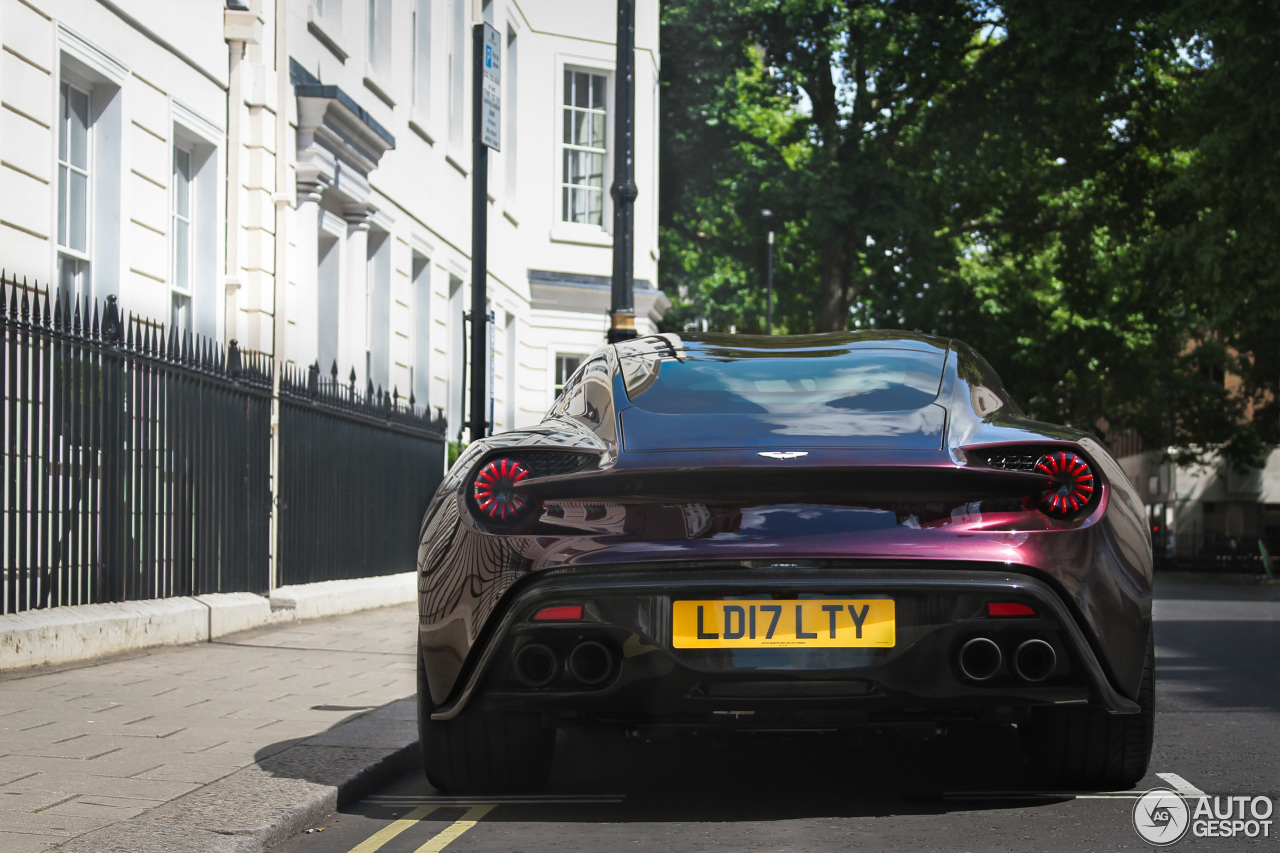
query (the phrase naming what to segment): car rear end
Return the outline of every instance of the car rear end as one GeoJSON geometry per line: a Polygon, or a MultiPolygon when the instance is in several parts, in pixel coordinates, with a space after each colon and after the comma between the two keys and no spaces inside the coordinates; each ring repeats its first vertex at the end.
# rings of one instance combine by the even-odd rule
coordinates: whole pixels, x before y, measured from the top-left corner
{"type": "Polygon", "coordinates": [[[874,346],[751,356],[718,348],[621,355],[615,369],[617,449],[491,448],[473,458],[455,498],[457,555],[482,551],[501,577],[499,595],[483,584],[464,586],[440,616],[424,611],[424,655],[432,658],[431,719],[443,724],[479,707],[500,714],[534,715],[546,725],[604,724],[648,729],[714,726],[742,730],[819,730],[898,726],[932,731],[959,720],[1025,720],[1032,709],[1079,707],[1120,715],[1138,712],[1149,622],[1149,556],[1134,542],[1126,488],[1105,450],[1086,436],[998,424],[977,414],[951,415],[955,399],[1002,399],[998,387],[980,386],[950,346],[916,341],[907,350],[874,346]],[[468,630],[448,626],[461,613],[468,630]],[[862,392],[831,397],[832,387],[862,392]]]}

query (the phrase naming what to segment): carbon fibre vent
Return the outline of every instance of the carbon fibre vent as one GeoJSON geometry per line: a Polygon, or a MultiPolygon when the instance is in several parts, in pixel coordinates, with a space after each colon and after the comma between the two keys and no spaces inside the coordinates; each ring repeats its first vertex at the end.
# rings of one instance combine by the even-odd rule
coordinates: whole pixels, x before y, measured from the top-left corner
{"type": "Polygon", "coordinates": [[[534,478],[575,473],[589,467],[597,458],[595,454],[548,450],[522,451],[516,447],[501,455],[519,460],[534,478]]]}
{"type": "Polygon", "coordinates": [[[988,451],[983,457],[990,467],[1006,470],[1029,472],[1034,472],[1039,461],[1043,455],[1043,451],[1023,452],[1020,448],[1010,451],[988,451]]]}

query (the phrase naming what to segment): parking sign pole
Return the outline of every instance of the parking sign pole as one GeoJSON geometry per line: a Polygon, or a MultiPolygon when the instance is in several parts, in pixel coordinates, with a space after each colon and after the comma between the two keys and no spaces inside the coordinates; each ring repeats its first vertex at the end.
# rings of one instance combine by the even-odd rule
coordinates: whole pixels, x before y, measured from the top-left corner
{"type": "Polygon", "coordinates": [[[488,148],[499,150],[500,122],[500,41],[498,31],[491,25],[481,22],[473,27],[473,99],[472,250],[471,265],[472,295],[471,316],[470,437],[473,442],[487,435],[491,426],[487,402],[490,353],[486,326],[480,321],[489,315],[487,288],[488,148]]]}

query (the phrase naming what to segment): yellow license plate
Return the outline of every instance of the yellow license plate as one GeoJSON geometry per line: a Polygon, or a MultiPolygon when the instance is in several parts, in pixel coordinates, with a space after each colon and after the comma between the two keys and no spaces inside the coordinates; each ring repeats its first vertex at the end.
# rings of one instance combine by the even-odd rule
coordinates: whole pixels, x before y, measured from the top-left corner
{"type": "Polygon", "coordinates": [[[842,600],[726,600],[673,602],[673,645],[677,648],[756,648],[801,647],[810,648],[893,647],[895,643],[895,602],[889,599],[842,600]]]}

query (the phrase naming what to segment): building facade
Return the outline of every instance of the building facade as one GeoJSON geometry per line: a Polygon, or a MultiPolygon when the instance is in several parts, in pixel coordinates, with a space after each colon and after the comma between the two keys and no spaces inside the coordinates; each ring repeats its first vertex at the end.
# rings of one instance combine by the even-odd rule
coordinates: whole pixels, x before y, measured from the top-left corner
{"type": "Polygon", "coordinates": [[[1164,451],[1155,450],[1126,454],[1118,459],[1146,503],[1156,557],[1185,562],[1206,554],[1211,557],[1258,556],[1260,540],[1272,556],[1280,557],[1280,448],[1270,447],[1259,467],[1238,470],[1229,464],[1213,461],[1198,465],[1180,465],[1170,460],[1164,451]]]}
{"type": "MultiPolygon", "coordinates": [[[[497,431],[538,421],[572,368],[605,338],[611,269],[615,5],[577,0],[0,0],[0,267],[70,298],[118,296],[124,308],[163,327],[231,340],[300,368],[315,363],[363,387],[390,389],[446,417],[453,438],[463,423],[466,329],[461,318],[471,305],[472,24],[483,18],[501,38],[501,151],[489,151],[488,255],[493,421],[497,431]]],[[[637,329],[650,332],[669,304],[657,287],[658,0],[638,0],[636,37],[635,264],[637,329]]]]}

